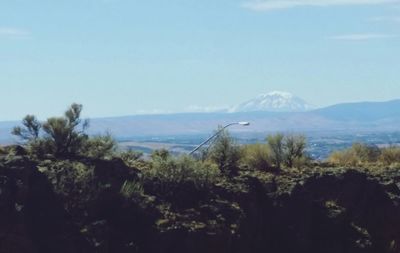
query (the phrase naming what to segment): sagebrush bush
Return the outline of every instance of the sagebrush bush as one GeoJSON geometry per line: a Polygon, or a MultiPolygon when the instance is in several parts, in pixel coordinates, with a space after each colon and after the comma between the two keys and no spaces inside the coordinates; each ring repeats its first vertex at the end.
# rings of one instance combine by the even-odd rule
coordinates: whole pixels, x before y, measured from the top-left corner
{"type": "Polygon", "coordinates": [[[165,160],[171,157],[171,156],[170,152],[166,149],[160,149],[156,150],[152,152],[151,157],[153,160],[156,159],[161,159],[165,160]]]}
{"type": "Polygon", "coordinates": [[[383,148],[381,151],[381,156],[380,154],[379,160],[382,164],[387,165],[395,164],[396,163],[400,163],[400,147],[397,147],[393,146],[391,147],[383,148]]]}
{"type": "Polygon", "coordinates": [[[283,163],[284,155],[284,148],[283,143],[284,135],[279,133],[278,134],[272,135],[267,136],[266,140],[269,148],[271,151],[271,160],[276,168],[279,169],[281,168],[281,164],[283,163]]]}
{"type": "Polygon", "coordinates": [[[335,151],[331,153],[327,160],[330,163],[340,166],[357,166],[377,164],[382,163],[388,165],[400,161],[400,152],[396,153],[397,148],[393,147],[381,149],[373,145],[369,145],[361,143],[354,143],[350,148],[343,150],[339,151],[335,151]]]}
{"type": "Polygon", "coordinates": [[[294,158],[292,168],[296,168],[300,169],[302,168],[306,168],[310,166],[311,166],[312,162],[312,157],[311,159],[308,155],[304,155],[304,156],[294,158]]]}
{"type": "Polygon", "coordinates": [[[88,157],[105,159],[109,159],[113,157],[115,153],[117,148],[117,144],[113,137],[109,134],[105,134],[107,135],[100,135],[89,138],[84,142],[82,147],[81,154],[88,157]]]}
{"type": "Polygon", "coordinates": [[[112,155],[116,147],[116,143],[110,135],[98,136],[91,138],[85,133],[88,127],[88,121],[80,118],[82,110],[82,105],[74,103],[70,107],[61,117],[51,117],[42,123],[37,120],[35,116],[31,115],[27,115],[22,122],[22,126],[15,126],[11,134],[18,136],[24,141],[28,151],[32,155],[40,158],[48,155],[52,155],[57,157],[70,158],[78,156],[86,156],[96,158],[106,158],[112,155]]]}
{"type": "Polygon", "coordinates": [[[251,144],[245,145],[242,147],[241,154],[241,163],[246,166],[250,169],[253,169],[265,171],[270,171],[275,169],[272,165],[271,156],[271,151],[268,145],[259,143],[257,144],[251,144]]]}
{"type": "Polygon", "coordinates": [[[30,141],[29,140],[37,139],[39,136],[40,130],[42,127],[42,125],[34,115],[26,115],[22,121],[22,127],[20,126],[13,127],[12,134],[18,136],[24,140],[30,141]]]}
{"type": "Polygon", "coordinates": [[[54,149],[52,148],[53,144],[52,144],[51,140],[44,138],[38,138],[28,142],[26,145],[26,147],[29,153],[30,154],[36,157],[42,158],[49,154],[53,154],[54,149]]]}
{"type": "Polygon", "coordinates": [[[240,154],[240,149],[233,138],[230,135],[228,131],[224,130],[216,137],[209,150],[206,157],[212,161],[217,164],[221,172],[227,175],[235,175],[239,166],[240,154]]]}
{"type": "Polygon", "coordinates": [[[55,191],[62,196],[72,199],[76,199],[78,205],[82,201],[86,201],[82,198],[85,193],[87,197],[95,194],[99,187],[98,183],[95,179],[94,174],[94,167],[80,162],[68,160],[61,160],[57,161],[51,160],[44,160],[39,164],[38,169],[40,172],[45,174],[53,185],[55,191]]]}
{"type": "Polygon", "coordinates": [[[290,134],[286,135],[280,133],[273,135],[268,135],[266,139],[270,152],[270,160],[273,165],[279,170],[283,166],[289,168],[298,167],[302,167],[308,163],[309,159],[306,153],[306,138],[302,135],[298,135],[290,134]]]}
{"type": "Polygon", "coordinates": [[[284,153],[283,155],[285,166],[289,168],[298,167],[300,167],[307,163],[307,156],[305,153],[306,144],[306,140],[305,136],[301,135],[297,135],[291,134],[290,135],[286,135],[283,140],[283,149],[284,153]]]}
{"type": "Polygon", "coordinates": [[[7,154],[6,150],[1,146],[0,147],[0,155],[7,154]]]}
{"type": "Polygon", "coordinates": [[[143,153],[141,152],[136,151],[132,150],[127,150],[129,151],[124,151],[117,154],[118,157],[123,160],[126,165],[130,167],[136,167],[140,169],[144,168],[147,163],[143,160],[143,153]]]}
{"type": "Polygon", "coordinates": [[[73,156],[78,154],[83,146],[83,143],[87,140],[88,136],[85,132],[88,126],[88,121],[83,122],[80,118],[81,113],[82,109],[82,105],[76,104],[72,104],[70,108],[65,112],[64,116],[60,117],[54,117],[47,119],[47,121],[42,124],[42,128],[45,133],[44,138],[48,140],[50,145],[49,147],[54,155],[59,156],[73,156]]]}
{"type": "Polygon", "coordinates": [[[122,186],[121,187],[120,194],[126,198],[130,198],[139,197],[143,195],[144,193],[143,185],[139,182],[126,180],[122,186]]]}
{"type": "Polygon", "coordinates": [[[209,162],[198,161],[189,156],[183,156],[179,157],[167,157],[169,158],[157,157],[153,158],[150,162],[150,168],[142,171],[144,179],[155,180],[167,187],[172,184],[182,184],[186,182],[192,182],[196,187],[201,188],[206,187],[216,182],[220,174],[217,166],[209,162]]]}
{"type": "Polygon", "coordinates": [[[355,166],[359,164],[360,163],[360,159],[359,159],[354,151],[350,149],[346,149],[348,150],[336,151],[332,152],[328,158],[327,161],[332,164],[340,166],[355,166]]]}
{"type": "Polygon", "coordinates": [[[360,161],[360,163],[373,163],[377,162],[381,154],[381,151],[377,146],[364,144],[362,143],[354,143],[351,148],[360,161]]]}

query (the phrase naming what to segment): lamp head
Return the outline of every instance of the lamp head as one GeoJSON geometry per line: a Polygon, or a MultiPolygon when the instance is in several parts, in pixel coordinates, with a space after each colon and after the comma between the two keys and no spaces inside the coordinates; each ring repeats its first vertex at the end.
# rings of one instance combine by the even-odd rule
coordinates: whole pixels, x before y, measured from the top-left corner
{"type": "Polygon", "coordinates": [[[249,126],[250,124],[250,122],[238,122],[239,125],[245,126],[249,126]]]}

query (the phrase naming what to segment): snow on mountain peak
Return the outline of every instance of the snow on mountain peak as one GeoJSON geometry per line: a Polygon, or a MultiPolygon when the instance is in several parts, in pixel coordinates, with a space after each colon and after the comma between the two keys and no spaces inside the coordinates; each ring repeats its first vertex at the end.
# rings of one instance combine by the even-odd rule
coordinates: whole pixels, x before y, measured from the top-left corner
{"type": "Polygon", "coordinates": [[[258,95],[260,96],[265,97],[273,97],[271,96],[282,97],[288,99],[289,99],[293,98],[293,94],[289,93],[290,92],[277,91],[273,91],[265,94],[258,95]]]}
{"type": "Polygon", "coordinates": [[[241,112],[260,111],[283,112],[294,112],[305,111],[315,108],[309,104],[301,98],[297,97],[290,93],[281,91],[273,91],[268,93],[259,95],[257,97],[230,109],[230,112],[241,112]]]}

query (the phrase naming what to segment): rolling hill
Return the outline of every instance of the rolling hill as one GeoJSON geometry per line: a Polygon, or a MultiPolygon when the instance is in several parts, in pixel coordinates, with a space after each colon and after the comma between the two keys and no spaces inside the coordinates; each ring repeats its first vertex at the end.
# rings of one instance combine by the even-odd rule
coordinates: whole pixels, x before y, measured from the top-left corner
{"type": "MultiPolygon", "coordinates": [[[[384,102],[368,102],[339,104],[315,110],[302,112],[272,112],[264,111],[236,112],[230,113],[226,112],[208,113],[187,113],[156,115],[140,115],[120,117],[104,118],[91,119],[90,130],[90,134],[98,134],[108,131],[118,138],[124,138],[146,136],[185,135],[207,134],[214,130],[218,125],[224,125],[232,122],[245,121],[251,122],[250,127],[232,127],[230,131],[242,133],[254,133],[280,131],[305,132],[316,131],[350,131],[396,131],[400,129],[400,100],[395,100],[384,102]]],[[[17,122],[0,122],[0,140],[3,142],[12,140],[10,135],[11,127],[19,123],[17,122]]]]}

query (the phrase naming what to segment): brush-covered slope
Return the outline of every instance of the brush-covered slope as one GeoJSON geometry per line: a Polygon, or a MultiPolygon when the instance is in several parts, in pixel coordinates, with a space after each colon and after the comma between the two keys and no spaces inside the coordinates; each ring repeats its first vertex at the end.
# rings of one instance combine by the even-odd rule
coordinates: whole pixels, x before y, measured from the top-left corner
{"type": "Polygon", "coordinates": [[[399,197],[400,173],[398,169],[388,169],[377,172],[360,169],[315,169],[284,171],[280,174],[243,170],[233,177],[220,177],[212,185],[200,186],[189,181],[165,184],[158,179],[148,181],[143,184],[143,189],[127,188],[124,182],[140,180],[142,172],[128,166],[118,159],[108,161],[92,159],[62,160],[57,159],[33,160],[24,155],[24,150],[19,148],[11,152],[4,152],[0,157],[0,252],[15,253],[51,253],[55,252],[70,253],[82,252],[127,253],[137,252],[156,253],[205,253],[236,253],[259,252],[294,253],[339,253],[348,252],[371,253],[400,252],[400,216],[399,197]]]}

